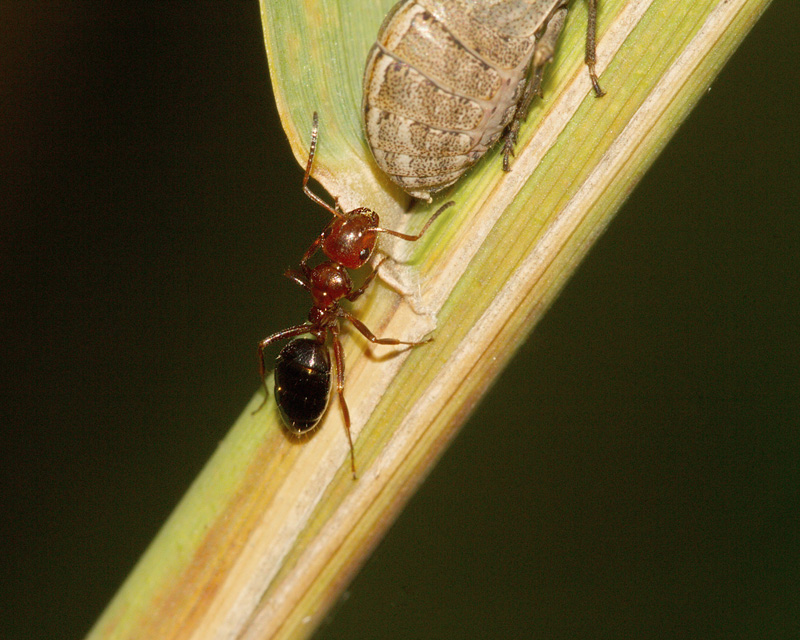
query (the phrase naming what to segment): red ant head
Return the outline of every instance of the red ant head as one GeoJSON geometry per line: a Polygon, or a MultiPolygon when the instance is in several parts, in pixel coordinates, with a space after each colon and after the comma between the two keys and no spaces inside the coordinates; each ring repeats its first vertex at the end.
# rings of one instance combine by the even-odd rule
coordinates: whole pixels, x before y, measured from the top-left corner
{"type": "Polygon", "coordinates": [[[325,254],[331,260],[349,269],[359,268],[369,260],[376,245],[379,221],[378,215],[370,209],[364,208],[359,208],[349,212],[343,217],[335,217],[323,233],[322,249],[325,254]]]}
{"type": "Polygon", "coordinates": [[[309,276],[310,290],[315,308],[328,309],[352,292],[352,281],[345,268],[340,264],[332,262],[324,262],[311,269],[309,276]]]}

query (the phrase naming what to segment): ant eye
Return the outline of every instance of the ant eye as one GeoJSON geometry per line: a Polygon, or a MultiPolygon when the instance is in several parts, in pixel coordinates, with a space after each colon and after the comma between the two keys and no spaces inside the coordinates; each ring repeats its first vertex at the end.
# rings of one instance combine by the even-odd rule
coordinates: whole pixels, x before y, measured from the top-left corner
{"type": "Polygon", "coordinates": [[[369,257],[369,253],[370,253],[368,249],[365,248],[360,251],[359,255],[360,261],[364,261],[369,257]]]}

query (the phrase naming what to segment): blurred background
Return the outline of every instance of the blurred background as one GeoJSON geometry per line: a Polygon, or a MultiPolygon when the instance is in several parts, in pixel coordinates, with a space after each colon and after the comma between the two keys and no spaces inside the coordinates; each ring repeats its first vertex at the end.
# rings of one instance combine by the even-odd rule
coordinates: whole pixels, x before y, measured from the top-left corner
{"type": "MultiPolygon", "coordinates": [[[[701,637],[796,638],[800,632],[800,340],[798,92],[798,2],[776,0],[639,186],[318,633],[317,638],[701,637]]],[[[281,276],[328,219],[301,194],[301,171],[291,156],[272,101],[257,2],[67,2],[0,2],[0,425],[0,496],[0,638],[79,638],[87,632],[258,386],[255,346],[260,338],[305,318],[308,295],[281,276]]]]}

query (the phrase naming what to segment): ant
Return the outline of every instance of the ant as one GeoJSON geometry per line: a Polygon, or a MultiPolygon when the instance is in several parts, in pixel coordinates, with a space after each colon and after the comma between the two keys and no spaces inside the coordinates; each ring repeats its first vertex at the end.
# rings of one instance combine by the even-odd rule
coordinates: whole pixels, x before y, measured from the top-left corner
{"type": "Polygon", "coordinates": [[[347,320],[372,344],[417,346],[429,342],[432,338],[416,342],[377,337],[359,320],[339,305],[342,300],[354,301],[361,296],[374,278],[383,260],[371,271],[359,288],[355,288],[347,270],[363,266],[370,258],[375,248],[378,233],[386,233],[408,241],[418,241],[437,217],[455,202],[448,202],[437,210],[417,235],[410,235],[379,227],[379,215],[369,208],[361,207],[348,212],[341,212],[336,198],[335,207],[331,207],[309,189],[308,184],[316,148],[319,116],[314,112],[310,150],[302,185],[304,194],[333,214],[335,218],[312,243],[301,259],[299,270],[289,269],[284,274],[311,294],[312,305],[307,322],[277,332],[262,340],[258,346],[260,376],[267,394],[265,350],[276,341],[293,338],[276,357],[274,395],[285,426],[296,435],[307,433],[317,426],[328,407],[333,384],[329,336],[331,340],[336,372],[336,388],[342,410],[350,451],[352,473],[355,480],[356,472],[349,410],[344,397],[345,374],[343,349],[339,338],[341,320],[347,320]],[[328,259],[313,268],[308,265],[308,261],[320,248],[328,259]],[[310,334],[313,338],[298,338],[304,334],[310,334]]]}

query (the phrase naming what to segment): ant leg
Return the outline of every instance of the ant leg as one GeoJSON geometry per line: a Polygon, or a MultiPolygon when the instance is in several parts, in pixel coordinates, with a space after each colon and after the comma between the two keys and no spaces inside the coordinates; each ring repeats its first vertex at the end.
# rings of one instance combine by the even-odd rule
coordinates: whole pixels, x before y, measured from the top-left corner
{"type": "Polygon", "coordinates": [[[372,270],[358,289],[352,291],[344,297],[352,302],[362,295],[376,276],[379,269],[386,259],[384,257],[372,270]]]}
{"type": "Polygon", "coordinates": [[[340,213],[329,205],[317,195],[312,192],[308,186],[308,182],[310,177],[313,160],[316,150],[318,130],[318,116],[316,110],[313,114],[311,142],[309,152],[309,156],[302,184],[303,191],[310,199],[330,212],[337,217],[342,217],[340,213]]]}
{"type": "Polygon", "coordinates": [[[372,231],[385,233],[409,241],[416,241],[420,239],[439,215],[447,209],[456,203],[453,201],[449,201],[440,207],[426,223],[419,233],[415,235],[404,234],[396,231],[377,227],[369,229],[372,231]]]}
{"type": "Polygon", "coordinates": [[[312,243],[307,250],[303,256],[300,261],[300,266],[305,274],[308,270],[307,263],[310,258],[314,255],[319,248],[322,242],[323,234],[320,234],[312,243]]]}
{"type": "Polygon", "coordinates": [[[368,340],[373,344],[390,345],[401,345],[418,346],[430,342],[434,339],[430,337],[420,341],[405,341],[393,338],[378,338],[359,320],[343,309],[339,309],[339,315],[349,320],[358,331],[368,340]]]}
{"type": "Polygon", "coordinates": [[[276,341],[293,337],[307,333],[311,330],[312,326],[307,324],[297,325],[275,333],[260,341],[257,348],[257,352],[259,361],[259,371],[262,384],[264,388],[265,394],[264,400],[253,413],[257,412],[265,405],[268,395],[268,390],[266,384],[266,364],[264,354],[267,347],[271,344],[276,341]]]}
{"type": "Polygon", "coordinates": [[[333,340],[333,346],[337,375],[337,391],[343,415],[346,433],[350,449],[351,467],[353,479],[357,479],[356,469],[355,465],[354,448],[351,433],[351,424],[349,410],[344,395],[345,374],[344,367],[344,355],[342,346],[338,336],[338,328],[331,328],[331,332],[333,340]]]}

